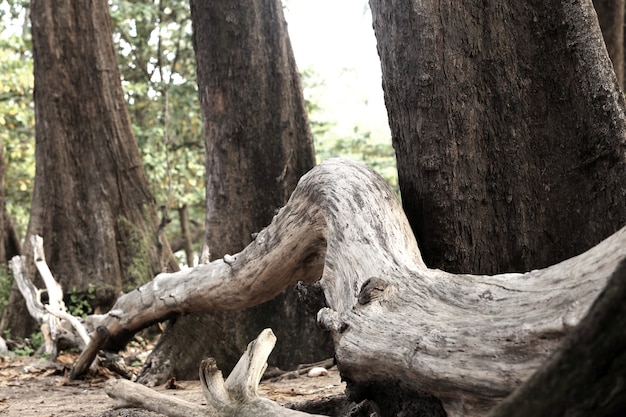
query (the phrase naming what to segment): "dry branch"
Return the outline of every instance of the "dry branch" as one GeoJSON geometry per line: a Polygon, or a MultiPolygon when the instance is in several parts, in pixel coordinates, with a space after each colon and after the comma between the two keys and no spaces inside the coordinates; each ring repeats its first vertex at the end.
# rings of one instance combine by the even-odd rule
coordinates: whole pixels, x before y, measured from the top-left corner
{"type": "Polygon", "coordinates": [[[67,312],[63,299],[63,291],[61,286],[54,278],[46,262],[45,257],[42,237],[33,234],[30,241],[33,247],[34,259],[35,264],[44,282],[48,296],[47,304],[41,302],[42,290],[37,289],[29,277],[24,264],[25,260],[20,256],[15,256],[11,261],[11,266],[15,280],[22,295],[26,302],[28,310],[32,317],[40,324],[45,343],[45,352],[54,358],[57,353],[57,346],[60,339],[70,340],[72,345],[88,345],[90,341],[88,333],[80,320],[67,312]]]}
{"type": "MultiPolygon", "coordinates": [[[[365,166],[348,161],[329,160],[303,177],[288,203],[250,245],[240,253],[187,271],[159,275],[151,282],[120,298],[108,315],[91,318],[96,326],[107,329],[109,346],[123,345],[128,337],[148,324],[181,312],[240,309],[266,301],[299,281],[319,282],[324,291],[328,307],[319,312],[317,320],[333,334],[337,364],[349,387],[370,384],[395,385],[412,392],[424,392],[439,398],[449,416],[473,416],[482,415],[527,379],[557,347],[567,333],[578,324],[621,260],[626,257],[626,229],[621,230],[588,252],[548,268],[521,274],[478,276],[448,273],[426,267],[400,204],[382,179],[365,166]]],[[[72,377],[80,375],[92,358],[84,353],[73,369],[72,377]]],[[[94,355],[103,342],[92,341],[90,348],[94,355]]]]}
{"type": "Polygon", "coordinates": [[[266,361],[275,344],[276,338],[270,329],[266,329],[250,344],[225,382],[213,359],[204,360],[200,367],[200,376],[207,405],[201,406],[158,393],[139,384],[123,380],[111,380],[107,382],[105,389],[108,395],[118,400],[118,407],[126,407],[137,406],[173,417],[282,417],[312,416],[305,413],[284,408],[276,403],[258,396],[257,388],[262,375],[267,365],[266,361]]]}

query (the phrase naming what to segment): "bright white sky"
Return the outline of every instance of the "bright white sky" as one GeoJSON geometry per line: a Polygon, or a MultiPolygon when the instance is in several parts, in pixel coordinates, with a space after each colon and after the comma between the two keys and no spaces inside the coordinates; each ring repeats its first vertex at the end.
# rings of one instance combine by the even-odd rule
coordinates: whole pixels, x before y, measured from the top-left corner
{"type": "Polygon", "coordinates": [[[390,138],[381,82],[381,72],[370,12],[367,0],[286,0],[285,16],[288,23],[288,29],[297,64],[300,70],[311,67],[324,81],[324,86],[315,92],[320,106],[325,112],[324,119],[336,122],[335,133],[340,134],[349,134],[357,124],[361,131],[370,130],[377,137],[390,138]]]}

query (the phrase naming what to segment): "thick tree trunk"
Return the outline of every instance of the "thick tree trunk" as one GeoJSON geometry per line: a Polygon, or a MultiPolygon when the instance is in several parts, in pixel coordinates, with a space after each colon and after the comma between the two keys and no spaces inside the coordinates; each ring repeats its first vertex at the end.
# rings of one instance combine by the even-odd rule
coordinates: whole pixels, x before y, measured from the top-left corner
{"type": "MultiPolygon", "coordinates": [[[[290,44],[280,0],[230,1],[192,1],[191,6],[200,96],[205,127],[207,181],[206,185],[207,197],[205,255],[209,248],[211,260],[240,251],[252,240],[251,235],[269,223],[277,210],[286,203],[299,178],[315,164],[312,140],[298,74],[290,44]]],[[[272,366],[291,367],[299,363],[316,361],[332,355],[331,339],[315,326],[313,314],[306,312],[299,300],[298,292],[289,288],[285,293],[266,304],[239,312],[200,314],[180,317],[166,330],[142,374],[141,381],[157,383],[170,377],[197,378],[197,364],[207,354],[214,356],[226,373],[233,367],[247,343],[266,327],[271,327],[280,339],[288,342],[279,344],[271,359],[272,366]],[[180,358],[174,362],[167,359],[173,357],[180,358]]],[[[315,309],[321,306],[321,297],[315,309]]]]}
{"type": "MultiPolygon", "coordinates": [[[[335,344],[336,360],[352,400],[372,399],[379,404],[382,415],[420,415],[481,416],[524,382],[560,344],[564,337],[576,326],[626,256],[626,227],[587,252],[551,267],[522,274],[487,276],[458,275],[426,268],[402,208],[384,181],[369,169],[354,162],[329,160],[303,177],[291,199],[265,230],[242,253],[174,274],[162,274],[137,290],[120,298],[109,315],[89,318],[92,326],[109,337],[108,344],[122,344],[127,337],[149,323],[175,313],[205,310],[238,309],[263,302],[298,282],[318,283],[324,292],[328,307],[318,312],[318,321],[331,332],[335,344]]],[[[603,358],[620,357],[621,335],[617,344],[603,346],[603,358]]],[[[72,372],[77,377],[93,359],[84,353],[72,372]]],[[[621,378],[621,367],[603,368],[602,378],[621,378]]],[[[610,394],[623,399],[626,387],[618,384],[610,394]]],[[[585,384],[593,384],[600,373],[591,374],[585,384]]],[[[92,341],[92,352],[100,342],[92,341]]],[[[603,343],[601,337],[592,343],[603,343]]]]}
{"type": "Polygon", "coordinates": [[[420,244],[427,265],[455,272],[490,273],[527,270],[547,266],[586,250],[626,223],[626,177],[624,100],[611,67],[591,1],[511,2],[457,1],[370,1],[382,69],[384,90],[398,166],[403,205],[420,244]]]}
{"type": "MultiPolygon", "coordinates": [[[[162,258],[168,259],[169,253],[158,253],[161,247],[157,237],[155,204],[149,190],[125,106],[114,49],[107,1],[99,0],[80,4],[70,1],[49,2],[33,0],[31,6],[35,85],[36,141],[36,176],[28,235],[38,234],[44,237],[50,266],[64,288],[86,292],[90,284],[95,285],[97,300],[96,308],[109,309],[120,291],[134,288],[162,270],[162,258]]],[[[15,336],[25,335],[20,320],[26,315],[21,300],[12,297],[4,327],[12,330],[15,336]]],[[[33,249],[25,244],[25,254],[29,260],[33,249]]]]}
{"type": "Polygon", "coordinates": [[[622,89],[624,88],[624,35],[624,26],[625,0],[593,0],[593,4],[598,16],[599,23],[606,46],[619,84],[622,89]]]}
{"type": "MultiPolygon", "coordinates": [[[[9,270],[7,262],[13,257],[20,254],[20,244],[16,233],[11,222],[6,206],[4,194],[4,145],[0,137],[0,275],[6,276],[9,270]]],[[[25,307],[24,303],[18,289],[13,287],[8,297],[12,300],[17,300],[25,307]]],[[[32,321],[28,314],[23,321],[24,327],[31,325],[32,321]]],[[[5,319],[0,320],[0,329],[6,329],[11,327],[5,325],[5,319]]],[[[3,311],[0,309],[0,313],[4,317],[3,311]]]]}

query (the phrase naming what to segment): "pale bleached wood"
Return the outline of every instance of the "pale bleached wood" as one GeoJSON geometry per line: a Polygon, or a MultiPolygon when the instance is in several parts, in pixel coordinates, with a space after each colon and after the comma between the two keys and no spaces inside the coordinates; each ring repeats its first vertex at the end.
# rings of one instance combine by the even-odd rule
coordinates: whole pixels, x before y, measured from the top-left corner
{"type": "MultiPolygon", "coordinates": [[[[527,379],[556,348],[565,335],[579,322],[620,261],[626,257],[626,229],[621,230],[586,253],[546,269],[526,273],[483,276],[453,274],[426,268],[401,206],[383,180],[363,165],[343,160],[328,160],[303,177],[288,203],[250,245],[239,254],[179,273],[159,275],[151,282],[120,298],[110,314],[92,319],[95,325],[108,329],[111,341],[132,334],[147,324],[180,312],[239,309],[266,301],[299,281],[320,282],[329,306],[318,314],[319,322],[333,334],[338,366],[349,387],[379,381],[392,381],[405,389],[429,393],[440,399],[449,416],[477,416],[483,414],[527,379]]],[[[74,367],[73,376],[79,375],[88,357],[81,358],[74,367]]]]}
{"type": "Polygon", "coordinates": [[[226,381],[225,383],[221,373],[213,359],[204,360],[200,367],[200,376],[207,405],[201,406],[166,395],[158,393],[139,384],[124,380],[111,380],[106,383],[105,389],[108,395],[117,400],[117,407],[140,407],[172,417],[299,417],[312,415],[293,410],[287,409],[274,402],[258,396],[257,387],[263,372],[267,365],[267,360],[276,342],[276,338],[271,329],[265,329],[255,340],[251,342],[226,381]]]}
{"type": "Polygon", "coordinates": [[[62,335],[65,340],[77,341],[76,335],[85,346],[90,342],[89,334],[80,319],[68,313],[63,300],[63,290],[60,284],[55,280],[51,271],[46,263],[42,237],[38,235],[33,235],[30,240],[33,248],[34,262],[45,284],[48,300],[45,304],[41,302],[41,295],[43,291],[36,288],[29,276],[24,265],[25,259],[20,256],[15,256],[11,261],[12,270],[19,289],[26,302],[28,311],[35,320],[40,324],[42,333],[44,338],[45,352],[54,358],[57,353],[57,344],[62,335]],[[70,335],[67,329],[73,329],[74,333],[70,335]]]}
{"type": "Polygon", "coordinates": [[[24,263],[24,259],[20,256],[16,256],[11,259],[10,264],[14,279],[20,292],[24,298],[29,313],[38,323],[42,322],[45,315],[45,308],[41,302],[41,292],[32,282],[29,278],[24,263]]]}
{"type": "Polygon", "coordinates": [[[32,235],[30,238],[31,244],[33,248],[35,264],[44,282],[48,296],[48,304],[53,310],[60,311],[66,311],[66,307],[63,300],[63,290],[61,286],[54,278],[46,262],[43,244],[43,238],[38,235],[32,235]]]}
{"type": "Polygon", "coordinates": [[[169,417],[217,417],[218,415],[212,407],[205,407],[182,400],[169,395],[162,394],[155,391],[140,384],[123,379],[110,379],[105,384],[105,391],[108,395],[116,400],[116,409],[125,408],[138,407],[166,415],[169,417]]]}

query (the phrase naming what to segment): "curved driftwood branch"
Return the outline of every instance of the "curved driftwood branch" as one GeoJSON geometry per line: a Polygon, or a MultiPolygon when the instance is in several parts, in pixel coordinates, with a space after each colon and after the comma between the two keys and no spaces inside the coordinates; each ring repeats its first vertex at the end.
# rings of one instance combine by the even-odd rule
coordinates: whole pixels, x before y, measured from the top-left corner
{"type": "Polygon", "coordinates": [[[276,403],[258,396],[257,390],[260,379],[267,365],[267,359],[275,344],[276,338],[271,329],[265,329],[255,340],[251,342],[235,367],[225,382],[220,371],[213,359],[204,360],[200,367],[200,377],[207,402],[207,406],[201,406],[158,393],[139,384],[130,382],[126,380],[111,380],[107,382],[105,389],[108,395],[118,400],[118,407],[137,406],[173,417],[183,416],[188,417],[241,417],[245,416],[258,417],[295,417],[312,415],[284,408],[276,403]]]}
{"type": "Polygon", "coordinates": [[[57,355],[57,345],[60,339],[71,340],[73,345],[86,345],[91,342],[87,331],[79,319],[67,313],[65,304],[63,300],[63,291],[61,286],[54,278],[46,262],[45,257],[42,237],[38,235],[33,235],[30,240],[33,248],[34,262],[45,284],[48,299],[45,305],[41,300],[41,295],[44,291],[36,288],[29,276],[24,264],[25,260],[23,256],[15,256],[11,261],[11,266],[17,286],[26,302],[27,308],[32,317],[40,324],[45,343],[45,352],[53,357],[57,355]]]}
{"type": "MultiPolygon", "coordinates": [[[[393,383],[409,391],[424,392],[439,398],[449,416],[483,414],[527,379],[557,347],[567,333],[581,320],[621,260],[626,257],[626,229],[621,230],[586,253],[548,268],[521,274],[478,276],[448,273],[426,267],[400,204],[382,179],[365,166],[345,160],[330,160],[315,168],[302,178],[288,203],[250,245],[240,253],[187,271],[159,275],[151,282],[120,298],[109,315],[92,318],[93,326],[108,329],[108,344],[123,344],[126,338],[148,324],[181,312],[239,309],[266,301],[299,281],[320,282],[329,307],[319,312],[318,319],[333,335],[338,366],[349,386],[393,383]]],[[[75,366],[71,376],[79,376],[92,358],[84,354],[75,366]]]]}

